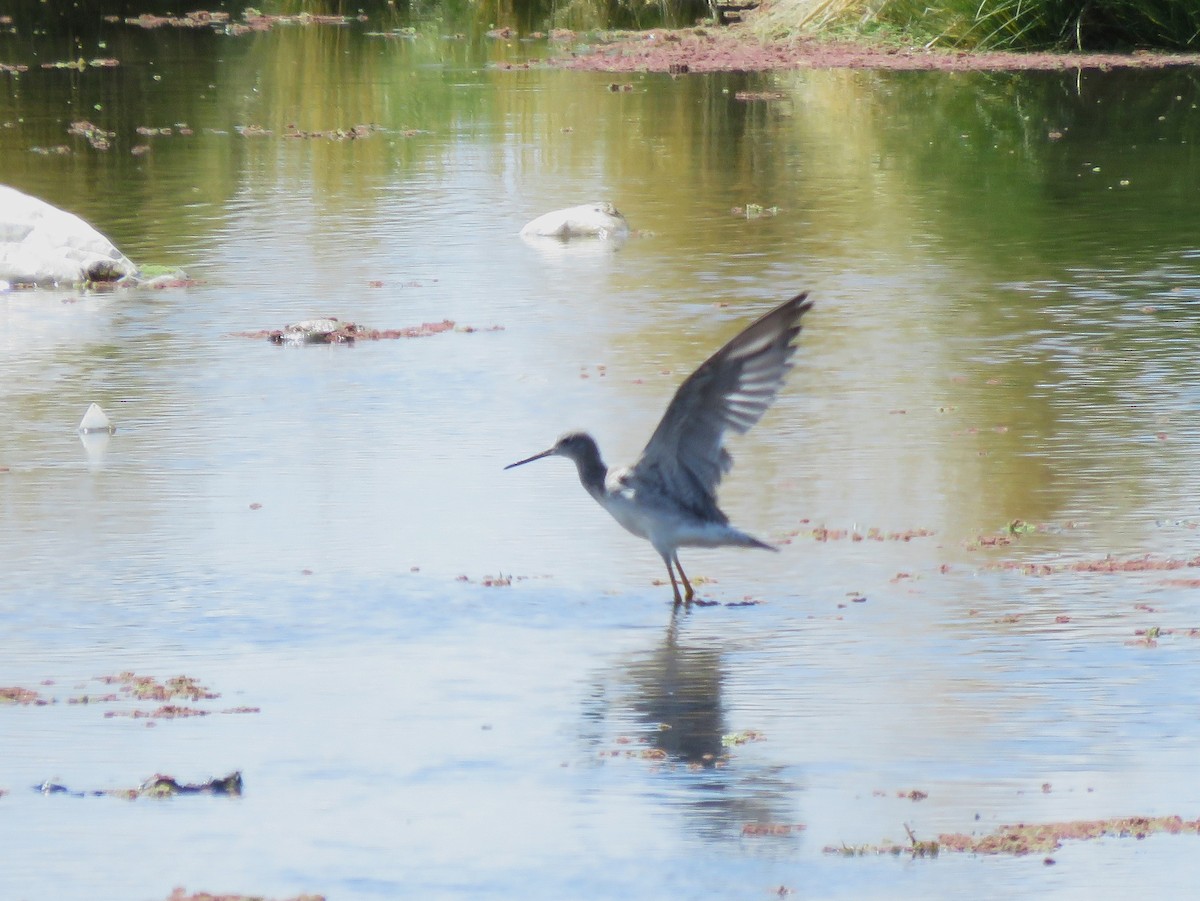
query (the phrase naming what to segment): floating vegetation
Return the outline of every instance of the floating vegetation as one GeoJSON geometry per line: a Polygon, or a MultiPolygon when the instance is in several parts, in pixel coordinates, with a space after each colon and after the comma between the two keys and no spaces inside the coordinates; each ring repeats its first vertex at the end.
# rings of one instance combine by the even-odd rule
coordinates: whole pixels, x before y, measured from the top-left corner
{"type": "Polygon", "coordinates": [[[142,784],[138,789],[139,796],[154,797],[172,797],[180,795],[204,794],[222,796],[241,796],[243,789],[243,780],[240,771],[235,771],[223,777],[211,779],[199,784],[189,784],[179,783],[175,778],[158,774],[142,784]]]}
{"type": "Polygon", "coordinates": [[[1067,840],[1088,840],[1102,837],[1135,838],[1140,840],[1157,833],[1176,834],[1200,834],[1200,820],[1186,821],[1179,816],[1146,817],[1135,816],[1093,820],[1070,821],[1044,824],[1022,824],[1003,826],[984,836],[974,836],[963,834],[945,834],[938,837],[944,850],[987,855],[1045,853],[1056,850],[1067,840]]]}
{"type": "MultiPolygon", "coordinates": [[[[722,736],[720,749],[697,754],[684,752],[676,749],[673,757],[672,751],[660,746],[661,736],[672,731],[671,723],[659,723],[651,726],[650,731],[640,735],[618,735],[612,740],[615,747],[601,749],[598,753],[600,760],[632,759],[664,763],[694,771],[725,768],[734,755],[732,749],[744,744],[765,740],[765,735],[759,731],[747,730],[722,736]]],[[[793,830],[804,829],[801,825],[790,824],[786,827],[793,830]]],[[[761,824],[764,830],[757,834],[768,834],[766,824],[761,824]]],[[[773,825],[778,828],[782,828],[778,823],[773,825]]]]}
{"type": "Polygon", "coordinates": [[[885,841],[879,844],[828,846],[823,849],[825,853],[849,857],[910,854],[915,857],[937,857],[940,851],[989,855],[1012,855],[1045,854],[1059,849],[1064,841],[1093,839],[1107,837],[1144,839],[1153,834],[1200,834],[1200,819],[1189,821],[1176,815],[1156,817],[1117,817],[1108,819],[1069,821],[1044,824],[1022,824],[1001,826],[992,832],[981,836],[958,833],[940,834],[936,841],[919,841],[906,824],[909,840],[907,844],[885,841]]]}
{"type": "Polygon", "coordinates": [[[457,325],[454,321],[428,322],[421,325],[398,329],[375,329],[348,322],[342,322],[335,317],[327,317],[321,319],[307,320],[278,329],[231,333],[232,336],[267,340],[277,345],[328,344],[352,344],[360,340],[388,340],[427,337],[451,331],[466,333],[473,333],[481,331],[502,331],[503,327],[498,325],[485,328],[457,325]]]}
{"type": "Polygon", "coordinates": [[[1100,559],[1088,559],[1062,563],[1038,563],[1015,561],[996,561],[985,566],[989,570],[1011,571],[1033,576],[1047,576],[1065,573],[1124,573],[1170,571],[1191,568],[1200,568],[1200,556],[1187,558],[1159,557],[1148,553],[1137,557],[1121,558],[1108,555],[1100,559]]]}
{"type": "Polygon", "coordinates": [[[1008,546],[1014,543],[1014,537],[1010,534],[1003,535],[981,535],[966,544],[966,550],[976,550],[989,547],[999,547],[1008,546]]]}
{"type": "Polygon", "coordinates": [[[155,798],[165,798],[185,795],[242,796],[243,780],[240,771],[235,771],[223,777],[210,779],[202,783],[181,783],[172,776],[156,774],[136,788],[128,789],[108,789],[85,791],[72,790],[65,786],[47,781],[32,788],[43,795],[65,795],[73,797],[99,797],[106,796],[134,800],[144,797],[155,798]]]}
{"type": "Polygon", "coordinates": [[[861,533],[857,528],[849,529],[830,528],[823,526],[818,526],[806,531],[795,531],[787,534],[780,543],[790,543],[791,539],[797,537],[808,537],[819,542],[846,540],[854,542],[870,541],[881,542],[908,542],[917,538],[930,537],[936,534],[933,530],[924,528],[909,529],[902,531],[887,531],[872,527],[861,533]]]}
{"type": "Polygon", "coordinates": [[[69,69],[82,72],[89,68],[114,68],[120,66],[120,61],[114,58],[99,58],[90,60],[80,59],[69,61],[58,61],[40,64],[42,69],[69,69]]]}
{"type": "Polygon", "coordinates": [[[588,371],[589,368],[593,368],[597,376],[602,378],[607,375],[607,367],[603,364],[596,364],[594,367],[589,367],[586,363],[580,367],[580,373],[579,377],[582,379],[586,379],[591,377],[588,371]]]}
{"type": "MultiPolygon", "coordinates": [[[[456,577],[455,581],[471,584],[478,584],[484,587],[510,587],[514,581],[525,581],[537,578],[550,578],[546,576],[540,577],[533,576],[507,575],[501,574],[494,575],[485,575],[477,583],[467,575],[463,574],[456,577]]],[[[419,571],[419,567],[414,567],[411,571],[419,571]]]]}
{"type": "MultiPolygon", "coordinates": [[[[104,714],[105,718],[122,717],[151,720],[146,725],[154,725],[153,721],[205,716],[215,713],[226,714],[260,713],[260,707],[242,706],[214,710],[177,703],[183,701],[193,704],[219,699],[222,695],[211,690],[192,677],[180,675],[161,681],[149,676],[139,675],[130,670],[119,673],[97,677],[93,681],[108,687],[115,687],[117,691],[86,692],[69,696],[65,700],[68,705],[100,705],[117,703],[122,701],[155,702],[158,706],[148,709],[107,710],[104,714]]],[[[19,687],[0,687],[0,707],[6,704],[43,706],[58,703],[58,699],[46,697],[33,690],[19,687]]]]}
{"type": "MultiPolygon", "coordinates": [[[[224,35],[236,36],[254,32],[268,31],[279,25],[298,25],[302,26],[325,25],[343,26],[353,21],[367,21],[364,14],[353,18],[341,15],[319,15],[304,13],[293,15],[266,15],[251,6],[243,10],[241,21],[235,21],[227,11],[194,11],[181,16],[161,16],[148,13],[123,19],[126,24],[145,29],[168,27],[186,29],[208,29],[224,35]]],[[[119,16],[110,15],[104,17],[105,22],[114,23],[122,21],[119,16]]]]}
{"type": "Polygon", "coordinates": [[[220,695],[209,690],[192,677],[184,676],[176,676],[161,683],[149,676],[140,676],[128,670],[114,675],[98,677],[98,681],[111,685],[118,685],[121,692],[139,700],[167,701],[177,698],[183,698],[193,701],[218,699],[220,695]]]}
{"type": "MultiPolygon", "coordinates": [[[[164,901],[276,901],[259,895],[225,894],[213,894],[206,892],[187,894],[185,889],[177,886],[164,901]]],[[[278,901],[327,901],[324,895],[303,894],[284,899],[278,899],[278,901]]]]}
{"type": "Polygon", "coordinates": [[[780,208],[776,206],[765,207],[761,205],[752,203],[744,206],[735,206],[731,208],[731,214],[735,216],[744,218],[749,220],[776,216],[780,212],[780,208]]]}
{"type": "Polygon", "coordinates": [[[758,101],[769,102],[778,101],[787,99],[787,94],[780,91],[737,91],[734,96],[736,100],[744,102],[754,102],[758,101]]]}
{"type": "Polygon", "coordinates": [[[744,730],[739,732],[729,733],[722,736],[721,743],[723,747],[733,747],[742,745],[753,742],[765,741],[766,737],[762,732],[755,730],[744,730]]]}
{"type": "Polygon", "coordinates": [[[197,708],[190,708],[177,705],[164,705],[152,711],[146,711],[138,709],[130,711],[108,711],[104,714],[106,718],[121,717],[127,717],[135,719],[151,718],[156,719],[171,719],[206,716],[212,712],[197,708]]]}
{"type": "Polygon", "coordinates": [[[154,127],[150,126],[140,126],[136,127],[135,132],[143,137],[166,136],[170,136],[177,134],[184,136],[190,136],[195,132],[185,123],[177,123],[173,126],[154,127]]]}
{"type": "Polygon", "coordinates": [[[1159,639],[1165,637],[1200,638],[1200,628],[1193,627],[1176,629],[1155,626],[1144,629],[1138,629],[1134,631],[1135,638],[1125,642],[1127,646],[1157,648],[1159,639]]]}
{"type": "Polygon", "coordinates": [[[336,129],[324,131],[304,131],[299,129],[293,124],[288,124],[282,136],[286,138],[305,139],[320,139],[340,141],[361,139],[383,130],[382,126],[373,123],[353,125],[346,129],[336,129]]]}
{"type": "Polygon", "coordinates": [[[33,690],[19,687],[0,687],[0,705],[45,706],[54,702],[53,700],[44,698],[37,692],[33,690]]]}
{"type": "Polygon", "coordinates": [[[878,844],[827,846],[823,849],[824,853],[848,857],[891,855],[896,856],[907,854],[914,858],[932,858],[938,856],[940,849],[939,841],[918,840],[910,827],[906,823],[904,827],[909,838],[908,844],[898,843],[888,840],[878,844]]]}
{"type": "Polygon", "coordinates": [[[1073,521],[1067,521],[1060,523],[1032,523],[1019,519],[1013,519],[1002,527],[997,533],[978,536],[963,543],[966,550],[977,550],[987,547],[1000,547],[1012,545],[1020,537],[1033,534],[1060,534],[1080,528],[1080,523],[1073,521]]]}
{"type": "Polygon", "coordinates": [[[600,752],[599,757],[616,758],[632,758],[648,760],[666,760],[670,757],[667,752],[660,748],[640,748],[638,749],[613,749],[600,752]]]}
{"type": "MultiPolygon", "coordinates": [[[[223,12],[195,11],[180,17],[172,17],[158,16],[148,13],[141,14],[137,17],[124,19],[125,24],[148,29],[152,29],[166,26],[180,28],[205,28],[224,25],[230,21],[230,14],[223,12]]],[[[121,21],[121,17],[114,15],[106,15],[103,20],[110,23],[116,23],[121,21]]]]}
{"type": "Polygon", "coordinates": [[[79,120],[71,123],[68,129],[68,135],[84,137],[95,150],[104,151],[109,149],[111,145],[110,139],[116,136],[114,132],[107,132],[89,121],[79,120]]]}
{"type": "Polygon", "coordinates": [[[94,703],[108,703],[116,701],[120,699],[119,695],[112,693],[100,695],[92,695],[84,694],[67,698],[67,703],[74,705],[86,705],[94,703]]]}
{"type": "Polygon", "coordinates": [[[1152,627],[1148,629],[1140,629],[1135,631],[1136,638],[1125,643],[1130,646],[1157,647],[1157,640],[1163,632],[1159,627],[1152,627]]]}
{"type": "MultiPolygon", "coordinates": [[[[659,763],[671,761],[670,754],[664,749],[653,744],[654,736],[645,736],[633,737],[621,735],[614,738],[614,743],[620,747],[609,749],[601,749],[597,755],[602,759],[632,759],[652,761],[659,763]]],[[[701,760],[686,764],[689,769],[702,769],[708,767],[724,767],[728,756],[717,757],[710,753],[702,755],[701,760]]],[[[661,725],[655,732],[669,731],[669,725],[664,729],[661,725]]]]}
{"type": "Polygon", "coordinates": [[[886,841],[878,844],[827,846],[823,849],[824,853],[848,857],[878,856],[911,854],[914,857],[936,857],[939,851],[935,843],[925,842],[919,851],[912,845],[886,841]]]}
{"type": "Polygon", "coordinates": [[[798,823],[794,824],[776,823],[756,823],[745,823],[740,833],[744,836],[786,836],[807,830],[806,824],[798,823]]]}
{"type": "Polygon", "coordinates": [[[400,26],[386,32],[370,31],[363,32],[365,37],[381,37],[387,39],[415,39],[417,36],[417,29],[413,26],[400,26]]]}

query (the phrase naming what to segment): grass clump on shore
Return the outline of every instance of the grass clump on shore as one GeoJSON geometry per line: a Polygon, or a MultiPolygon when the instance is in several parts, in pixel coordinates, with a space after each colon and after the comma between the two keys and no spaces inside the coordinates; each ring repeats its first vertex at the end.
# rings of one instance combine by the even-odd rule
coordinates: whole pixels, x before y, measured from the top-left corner
{"type": "Polygon", "coordinates": [[[805,36],[864,37],[884,43],[920,44],[929,47],[1005,50],[1129,51],[1139,49],[1200,50],[1200,3],[1184,3],[1177,0],[943,0],[935,5],[922,0],[769,0],[753,19],[756,32],[775,39],[805,36]]]}

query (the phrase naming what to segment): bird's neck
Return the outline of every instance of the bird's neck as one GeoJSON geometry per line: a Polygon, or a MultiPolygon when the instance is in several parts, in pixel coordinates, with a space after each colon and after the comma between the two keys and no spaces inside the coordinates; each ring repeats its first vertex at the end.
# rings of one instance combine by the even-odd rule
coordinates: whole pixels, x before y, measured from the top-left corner
{"type": "Polygon", "coordinates": [[[577,468],[580,481],[584,488],[594,497],[604,496],[605,490],[605,484],[608,470],[597,450],[584,456],[579,457],[574,460],[577,468]]]}

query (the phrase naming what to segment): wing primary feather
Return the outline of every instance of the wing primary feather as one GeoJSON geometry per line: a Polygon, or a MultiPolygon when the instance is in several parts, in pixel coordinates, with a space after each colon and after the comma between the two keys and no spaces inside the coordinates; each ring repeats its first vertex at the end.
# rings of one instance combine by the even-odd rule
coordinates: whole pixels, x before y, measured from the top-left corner
{"type": "Polygon", "coordinates": [[[676,501],[706,516],[724,519],[716,504],[714,492],[723,474],[732,467],[732,459],[722,444],[728,429],[743,434],[755,425],[774,401],[791,367],[796,348],[794,343],[801,330],[801,319],[813,305],[802,292],[754,321],[709,358],[680,385],[653,435],[629,473],[636,479],[640,475],[657,490],[671,495],[676,501]]]}

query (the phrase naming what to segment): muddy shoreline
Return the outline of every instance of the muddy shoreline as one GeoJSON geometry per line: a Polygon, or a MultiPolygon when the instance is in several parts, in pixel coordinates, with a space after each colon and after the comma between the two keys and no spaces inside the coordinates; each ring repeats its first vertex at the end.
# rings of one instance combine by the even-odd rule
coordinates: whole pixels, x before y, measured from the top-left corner
{"type": "Polygon", "coordinates": [[[1149,52],[1117,53],[978,52],[882,47],[846,42],[799,40],[784,42],[764,42],[740,25],[726,27],[650,31],[623,35],[614,42],[574,48],[551,60],[552,65],[573,69],[614,72],[658,72],[676,74],[715,72],[751,72],[808,69],[869,69],[965,71],[1049,71],[1064,70],[1200,66],[1200,53],[1190,54],[1149,52]]]}

